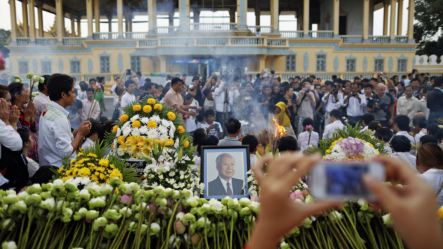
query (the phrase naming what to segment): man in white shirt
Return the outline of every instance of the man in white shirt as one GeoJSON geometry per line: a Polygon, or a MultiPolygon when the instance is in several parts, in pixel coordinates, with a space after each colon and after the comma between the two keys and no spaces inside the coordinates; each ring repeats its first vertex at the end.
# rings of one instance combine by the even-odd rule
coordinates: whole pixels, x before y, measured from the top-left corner
{"type": "Polygon", "coordinates": [[[137,86],[135,82],[131,80],[129,80],[125,82],[126,91],[124,95],[122,96],[121,101],[121,109],[123,109],[125,108],[136,101],[136,97],[134,94],[135,91],[137,86]]]}
{"type": "Polygon", "coordinates": [[[181,115],[195,115],[195,112],[189,112],[189,108],[188,107],[184,105],[184,102],[182,94],[184,91],[184,87],[185,85],[183,80],[179,78],[173,78],[171,81],[171,87],[165,95],[162,100],[165,105],[169,107],[174,109],[178,113],[181,115]]]}
{"type": "Polygon", "coordinates": [[[364,114],[364,108],[366,108],[367,103],[365,95],[359,93],[359,88],[357,84],[356,83],[352,83],[351,85],[351,89],[352,93],[345,98],[344,103],[346,108],[347,116],[351,125],[354,125],[358,123],[361,119],[364,114]]]}
{"type": "Polygon", "coordinates": [[[83,109],[82,107],[81,114],[81,121],[86,121],[90,119],[98,120],[100,116],[100,112],[101,112],[99,103],[94,99],[94,91],[92,88],[88,88],[87,93],[87,99],[83,100],[82,103],[83,109]]]}
{"type": "Polygon", "coordinates": [[[343,106],[344,100],[343,93],[338,91],[337,86],[333,85],[335,84],[330,81],[328,81],[324,84],[328,87],[327,88],[328,93],[323,96],[322,99],[323,104],[325,108],[325,120],[329,120],[329,115],[331,111],[341,108],[343,106]]]}
{"type": "Polygon", "coordinates": [[[40,165],[61,167],[64,158],[73,156],[80,146],[83,140],[90,130],[91,126],[90,122],[83,122],[80,126],[78,130],[74,131],[74,136],[71,132],[71,128],[68,116],[69,112],[65,108],[70,105],[75,101],[74,83],[72,78],[70,76],[61,74],[53,74],[48,80],[48,91],[51,102],[49,104],[46,112],[41,115],[39,126],[38,148],[40,165]]]}
{"type": "Polygon", "coordinates": [[[214,89],[212,94],[214,99],[215,105],[216,116],[216,120],[221,123],[223,122],[223,116],[225,112],[229,112],[229,104],[228,106],[226,102],[225,104],[225,98],[227,94],[227,90],[224,81],[217,81],[217,82],[214,89]]]}
{"type": "Polygon", "coordinates": [[[396,132],[395,136],[399,136],[401,135],[407,137],[410,141],[412,146],[414,146],[416,142],[414,138],[414,137],[409,134],[410,128],[409,123],[410,125],[410,121],[407,115],[400,115],[395,118],[395,119],[393,128],[396,132]]]}
{"type": "Polygon", "coordinates": [[[420,100],[413,96],[413,91],[411,86],[407,86],[405,89],[404,95],[399,98],[397,104],[397,115],[406,115],[408,116],[410,120],[412,120],[415,114],[419,112],[427,113],[426,112],[426,107],[422,104],[420,100]]]}
{"type": "Polygon", "coordinates": [[[330,118],[329,119],[330,123],[329,124],[325,126],[325,129],[323,135],[323,139],[328,139],[332,138],[334,133],[339,130],[344,128],[345,127],[341,120],[341,114],[339,110],[332,110],[330,114],[330,118]]]}

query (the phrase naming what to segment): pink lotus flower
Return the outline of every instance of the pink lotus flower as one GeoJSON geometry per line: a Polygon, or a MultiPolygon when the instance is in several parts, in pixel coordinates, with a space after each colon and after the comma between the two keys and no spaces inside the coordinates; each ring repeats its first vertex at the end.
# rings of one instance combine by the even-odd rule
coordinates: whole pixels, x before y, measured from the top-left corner
{"type": "Polygon", "coordinates": [[[303,201],[305,196],[304,197],[304,193],[301,191],[299,190],[295,190],[297,191],[292,192],[290,195],[291,200],[296,201],[298,200],[303,201]]]}
{"type": "Polygon", "coordinates": [[[124,204],[128,204],[128,205],[132,203],[132,196],[130,195],[122,195],[120,199],[120,202],[124,204]]]}

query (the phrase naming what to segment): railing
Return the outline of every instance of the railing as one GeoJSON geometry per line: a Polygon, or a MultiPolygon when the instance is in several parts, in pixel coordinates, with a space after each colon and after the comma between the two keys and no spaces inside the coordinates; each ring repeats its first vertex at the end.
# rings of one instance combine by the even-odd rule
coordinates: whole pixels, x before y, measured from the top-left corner
{"type": "Polygon", "coordinates": [[[394,42],[397,43],[409,43],[409,40],[407,36],[395,36],[394,38],[394,42]]]}
{"type": "Polygon", "coordinates": [[[341,37],[344,43],[362,43],[363,39],[364,38],[360,35],[342,35],[339,37],[341,37]]]}
{"type": "Polygon", "coordinates": [[[326,39],[333,38],[334,36],[334,35],[333,31],[310,31],[308,32],[308,36],[309,38],[326,39]]]}
{"type": "Polygon", "coordinates": [[[246,28],[250,30],[249,31],[257,35],[264,34],[272,33],[272,27],[268,26],[249,26],[246,28]]]}
{"type": "Polygon", "coordinates": [[[232,45],[243,46],[251,46],[264,45],[264,39],[262,38],[231,38],[231,43],[232,45]]]}
{"type": "Polygon", "coordinates": [[[192,38],[177,38],[173,37],[175,38],[161,38],[160,41],[160,46],[164,46],[179,47],[183,46],[187,47],[195,45],[194,44],[194,39],[192,38]]]}
{"type": "Polygon", "coordinates": [[[391,39],[390,40],[390,36],[369,36],[367,42],[372,43],[390,43],[391,39]]]}
{"type": "MultiPolygon", "coordinates": [[[[191,38],[171,37],[166,38],[152,39],[142,40],[138,41],[138,47],[145,48],[149,48],[158,46],[173,47],[178,47],[209,46],[252,46],[252,47],[265,45],[265,38],[247,37],[224,38],[204,37],[191,38]]],[[[266,44],[270,46],[287,46],[286,39],[269,39],[266,44]]]]}
{"type": "Polygon", "coordinates": [[[196,41],[196,45],[199,46],[225,46],[229,44],[229,38],[197,38],[196,41]]]}
{"type": "Polygon", "coordinates": [[[180,27],[172,27],[168,26],[166,27],[157,27],[157,33],[160,34],[169,34],[177,32],[180,30],[180,27]]]}
{"type": "Polygon", "coordinates": [[[304,37],[304,32],[302,31],[280,31],[281,37],[286,38],[296,39],[300,39],[304,37]]]}
{"type": "Polygon", "coordinates": [[[208,32],[216,31],[214,32],[223,31],[232,31],[236,30],[236,24],[234,23],[194,23],[192,24],[191,25],[191,30],[198,31],[210,31],[208,32]]]}
{"type": "Polygon", "coordinates": [[[68,38],[63,38],[62,44],[65,46],[70,46],[74,47],[81,46],[83,45],[83,41],[87,40],[85,39],[87,38],[70,37],[68,38]]]}
{"type": "Polygon", "coordinates": [[[25,37],[19,37],[21,38],[17,38],[16,41],[17,46],[26,46],[30,44],[30,39],[25,37]]]}
{"type": "Polygon", "coordinates": [[[35,43],[36,45],[41,46],[54,46],[58,44],[58,42],[57,38],[53,37],[50,37],[46,38],[36,38],[35,43]]]}
{"type": "Polygon", "coordinates": [[[270,46],[287,46],[287,39],[267,39],[267,45],[270,46]]]}

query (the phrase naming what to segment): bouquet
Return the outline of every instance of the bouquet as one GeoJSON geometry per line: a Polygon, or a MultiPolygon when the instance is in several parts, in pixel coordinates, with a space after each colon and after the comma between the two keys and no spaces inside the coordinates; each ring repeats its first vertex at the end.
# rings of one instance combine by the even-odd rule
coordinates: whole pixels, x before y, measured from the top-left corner
{"type": "Polygon", "coordinates": [[[379,152],[372,144],[358,138],[349,137],[347,138],[342,138],[335,140],[327,150],[324,159],[329,160],[368,160],[379,154],[379,152]]]}

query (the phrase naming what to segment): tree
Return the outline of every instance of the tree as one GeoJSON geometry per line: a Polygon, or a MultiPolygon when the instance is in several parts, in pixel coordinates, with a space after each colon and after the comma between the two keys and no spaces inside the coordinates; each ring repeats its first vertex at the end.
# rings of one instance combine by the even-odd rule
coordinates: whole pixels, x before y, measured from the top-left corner
{"type": "Polygon", "coordinates": [[[416,0],[416,7],[415,18],[417,22],[414,26],[414,38],[418,45],[418,49],[417,54],[435,54],[438,56],[443,55],[443,30],[441,30],[443,26],[443,0],[416,0]],[[439,33],[439,37],[435,40],[434,36],[439,33]]]}
{"type": "Polygon", "coordinates": [[[9,56],[9,48],[8,50],[5,46],[9,44],[10,42],[10,31],[2,29],[0,29],[0,52],[5,58],[9,56]]]}

